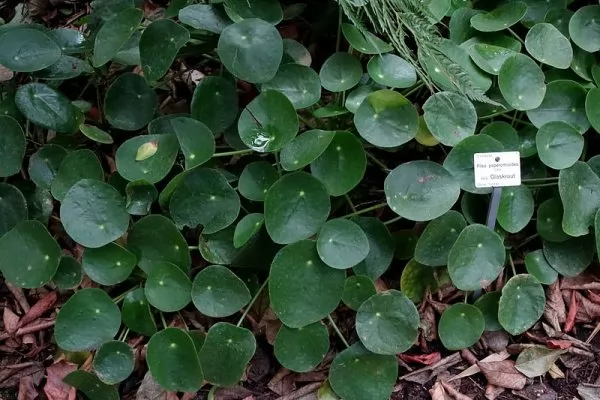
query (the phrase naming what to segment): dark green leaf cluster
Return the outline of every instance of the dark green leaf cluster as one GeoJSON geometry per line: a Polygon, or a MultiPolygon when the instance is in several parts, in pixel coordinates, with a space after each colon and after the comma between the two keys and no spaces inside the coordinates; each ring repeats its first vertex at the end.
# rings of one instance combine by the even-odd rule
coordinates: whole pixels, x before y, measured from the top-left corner
{"type": "MultiPolygon", "coordinates": [[[[439,339],[448,350],[472,347],[485,331],[504,330],[513,335],[524,333],[541,318],[545,304],[544,285],[581,274],[593,263],[600,246],[600,161],[596,136],[600,130],[600,67],[595,59],[600,48],[600,5],[568,8],[567,1],[342,0],[328,4],[338,11],[330,53],[315,61],[306,43],[282,36],[281,22],[321,19],[322,2],[288,6],[276,0],[228,0],[197,4],[174,1],[160,18],[150,18],[130,0],[95,0],[86,26],[80,30],[11,23],[0,26],[0,64],[15,76],[0,85],[0,235],[0,270],[4,279],[21,288],[51,287],[69,295],[56,317],[55,342],[63,351],[94,351],[93,372],[75,371],[64,380],[92,398],[117,399],[117,385],[131,375],[136,361],[126,338],[132,333],[146,338],[148,368],[153,378],[166,390],[192,392],[208,385],[226,387],[238,384],[255,352],[258,341],[246,322],[248,315],[262,316],[267,307],[282,324],[273,342],[275,356],[283,367],[301,373],[317,368],[333,345],[347,346],[332,361],[327,385],[322,388],[347,400],[383,400],[390,397],[399,373],[395,355],[409,350],[423,333],[417,305],[442,289],[487,293],[469,303],[452,304],[438,316],[439,339]],[[475,186],[473,161],[476,152],[520,152],[522,185],[502,189],[495,230],[484,225],[491,189],[475,186]],[[351,331],[340,329],[335,319],[339,308],[355,319],[351,331]],[[200,315],[204,330],[184,326],[188,311],[200,315]],[[98,287],[78,288],[85,276],[98,287]]],[[[520,367],[530,375],[525,354],[520,367]]]]}

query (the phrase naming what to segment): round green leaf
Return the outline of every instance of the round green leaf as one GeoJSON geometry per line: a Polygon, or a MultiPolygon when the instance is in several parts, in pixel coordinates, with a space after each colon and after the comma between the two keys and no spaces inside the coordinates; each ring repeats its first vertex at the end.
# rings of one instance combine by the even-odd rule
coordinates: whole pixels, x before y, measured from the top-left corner
{"type": "Polygon", "coordinates": [[[329,379],[331,386],[335,392],[346,400],[387,400],[391,395],[398,376],[398,366],[395,356],[374,354],[363,347],[362,343],[355,343],[349,348],[338,354],[331,364],[329,375],[329,379]]]}
{"type": "Polygon", "coordinates": [[[283,47],[284,55],[283,53],[282,63],[295,63],[300,64],[306,66],[311,66],[312,62],[312,58],[311,54],[307,48],[302,44],[295,40],[288,38],[283,38],[283,47]]]}
{"type": "Polygon", "coordinates": [[[77,260],[70,256],[63,256],[60,260],[57,270],[52,279],[57,288],[63,290],[76,288],[82,282],[82,270],[81,266],[77,260]]]}
{"type": "Polygon", "coordinates": [[[29,158],[28,173],[31,180],[39,187],[45,189],[50,189],[51,184],[57,174],[62,161],[66,157],[67,152],[63,147],[52,144],[45,144],[29,158]]]}
{"type": "Polygon", "coordinates": [[[240,176],[239,180],[238,189],[241,195],[246,198],[253,201],[264,201],[268,189],[278,180],[278,174],[276,169],[269,163],[265,161],[259,161],[247,164],[240,176]]]}
{"type": "Polygon", "coordinates": [[[123,10],[102,25],[96,35],[94,45],[94,49],[92,59],[92,63],[95,68],[101,67],[112,59],[127,42],[139,25],[143,17],[143,12],[139,9],[131,7],[123,10]]]}
{"type": "Polygon", "coordinates": [[[14,175],[20,171],[26,148],[26,142],[24,134],[18,122],[11,117],[7,116],[0,116],[0,126],[2,126],[2,135],[0,135],[0,177],[8,177],[14,175]]]}
{"type": "Polygon", "coordinates": [[[537,279],[541,284],[549,285],[555,282],[558,278],[558,272],[551,267],[551,266],[547,261],[544,255],[542,250],[536,250],[529,253],[525,256],[525,265],[528,273],[537,279]]]}
{"type": "Polygon", "coordinates": [[[344,37],[353,48],[364,54],[380,54],[392,51],[393,47],[368,31],[363,28],[360,29],[351,24],[343,23],[341,27],[344,37]]]}
{"type": "Polygon", "coordinates": [[[127,242],[127,246],[137,257],[139,267],[147,273],[152,270],[155,263],[171,263],[177,265],[182,271],[188,271],[191,264],[191,260],[187,243],[179,231],[169,219],[161,215],[150,215],[138,220],[128,235],[127,242]]]}
{"type": "Polygon", "coordinates": [[[527,4],[518,1],[503,4],[488,13],[475,14],[471,19],[471,25],[477,30],[483,32],[494,32],[506,29],[519,22],[525,15],[527,11],[527,4]]]}
{"type": "Polygon", "coordinates": [[[534,60],[523,54],[515,54],[507,59],[502,65],[499,72],[498,81],[499,87],[504,98],[510,106],[518,110],[523,111],[535,109],[541,105],[546,92],[545,77],[540,67],[536,64],[534,60]]]}
{"type": "Polygon", "coordinates": [[[194,168],[186,174],[176,188],[169,203],[169,208],[173,221],[180,227],[186,226],[194,228],[202,224],[204,233],[208,234],[216,232],[229,226],[236,220],[240,210],[240,198],[221,173],[214,169],[202,168],[194,168]]]}
{"type": "Polygon", "coordinates": [[[537,154],[537,150],[536,145],[535,138],[537,134],[537,129],[533,126],[527,126],[519,131],[519,150],[521,158],[530,157],[537,154]]]}
{"type": "Polygon", "coordinates": [[[138,288],[128,293],[123,300],[122,313],[123,322],[127,328],[134,332],[147,336],[152,336],[157,330],[156,324],[152,315],[148,301],[146,299],[143,288],[138,288]]]}
{"type": "Polygon", "coordinates": [[[483,295],[475,301],[474,306],[478,308],[483,315],[485,322],[485,331],[499,331],[503,329],[498,320],[498,310],[501,293],[499,292],[491,292],[483,295]]]}
{"type": "Polygon", "coordinates": [[[61,49],[63,54],[78,54],[84,52],[84,46],[85,38],[83,33],[75,29],[65,28],[57,28],[59,29],[54,29],[48,32],[47,33],[53,41],[57,43],[61,49]]]}
{"type": "Polygon", "coordinates": [[[298,131],[299,127],[298,117],[293,105],[284,94],[274,90],[267,90],[260,94],[250,102],[242,112],[238,121],[238,129],[240,137],[245,144],[250,148],[258,152],[273,152],[279,150],[287,143],[295,137],[298,131]]]}
{"type": "Polygon", "coordinates": [[[290,101],[296,110],[309,107],[317,103],[321,97],[321,83],[318,74],[311,68],[298,64],[283,64],[279,69],[273,79],[261,86],[261,91],[274,90],[283,93],[290,101]]]}
{"type": "Polygon", "coordinates": [[[147,125],[153,117],[158,104],[158,99],[154,90],[150,87],[145,79],[139,75],[132,73],[123,73],[117,78],[107,90],[104,102],[104,107],[106,118],[111,125],[118,129],[129,131],[139,130],[147,125]]]}
{"type": "Polygon", "coordinates": [[[585,133],[590,127],[590,123],[586,117],[586,90],[579,84],[573,81],[562,80],[559,80],[548,83],[544,100],[538,108],[527,111],[527,115],[532,123],[537,127],[540,128],[548,122],[559,121],[570,124],[581,134],[585,133]]]}
{"type": "Polygon", "coordinates": [[[426,266],[421,264],[413,259],[411,259],[405,266],[402,272],[400,283],[401,290],[409,299],[415,303],[421,302],[428,288],[430,292],[436,292],[438,285],[434,274],[434,270],[426,266]]]}
{"type": "MultiPolygon", "coordinates": [[[[315,160],[327,150],[337,132],[334,131],[327,131],[317,129],[307,131],[295,137],[282,148],[280,154],[280,162],[283,169],[287,171],[294,171],[303,168],[315,160]]],[[[275,171],[271,166],[270,170],[275,171]]]]}
{"type": "Polygon", "coordinates": [[[28,213],[26,200],[21,191],[12,185],[4,183],[0,183],[0,237],[28,218],[28,213]]]}
{"type": "Polygon", "coordinates": [[[571,70],[577,75],[581,78],[587,81],[592,81],[593,79],[591,71],[596,62],[596,59],[593,54],[580,49],[579,47],[574,47],[574,55],[573,60],[571,64],[571,70]]]}
{"type": "Polygon", "coordinates": [[[83,122],[83,118],[78,109],[74,107],[70,101],[65,95],[46,85],[41,83],[31,83],[20,86],[15,95],[15,103],[20,112],[31,122],[44,128],[55,131],[59,133],[73,133],[78,129],[80,122],[83,122]]]}
{"type": "Polygon", "coordinates": [[[590,235],[575,238],[571,238],[563,242],[543,242],[543,253],[547,261],[557,272],[566,277],[574,277],[582,273],[592,262],[595,250],[594,237],[590,235]]]}
{"type": "Polygon", "coordinates": [[[368,63],[367,68],[370,77],[379,84],[393,88],[408,88],[414,86],[417,79],[416,71],[412,64],[411,64],[402,58],[393,54],[375,55],[368,63]]]}
{"type": "Polygon", "coordinates": [[[169,173],[175,162],[179,147],[177,136],[169,134],[161,134],[159,135],[146,135],[136,136],[125,141],[117,150],[115,158],[117,170],[122,177],[130,181],[145,180],[152,184],[160,181],[169,173]],[[149,145],[153,148],[154,154],[144,159],[140,159],[140,149],[149,145]]]}
{"type": "Polygon", "coordinates": [[[181,310],[190,303],[191,299],[192,282],[186,274],[180,268],[173,264],[165,262],[155,263],[148,275],[144,289],[145,296],[150,304],[159,310],[165,312],[172,312],[181,310]]]}
{"type": "Polygon", "coordinates": [[[562,229],[568,235],[577,237],[585,235],[589,233],[589,228],[593,223],[594,216],[600,203],[600,179],[586,163],[578,161],[572,166],[560,171],[558,184],[560,195],[564,208],[564,212],[562,222],[562,229]]]}
{"type": "Polygon", "coordinates": [[[353,275],[346,279],[342,296],[342,300],[345,305],[354,310],[357,310],[362,304],[365,301],[372,296],[376,294],[376,289],[374,283],[369,277],[362,275],[353,275]]]}
{"type": "Polygon", "coordinates": [[[577,9],[575,13],[569,21],[569,31],[571,39],[578,46],[587,52],[592,53],[600,50],[600,29],[598,25],[600,24],[600,6],[596,5],[588,5],[577,9]]]}
{"type": "Polygon", "coordinates": [[[250,18],[233,24],[224,28],[219,38],[217,52],[222,63],[233,75],[242,80],[252,83],[262,83],[270,81],[276,74],[283,56],[283,43],[280,34],[272,24],[256,18],[250,18]]]}
{"type": "Polygon", "coordinates": [[[137,262],[136,256],[129,251],[114,243],[110,243],[99,248],[89,248],[85,250],[82,259],[82,267],[86,274],[94,281],[102,285],[115,285],[126,280],[130,275],[137,262]]]}
{"type": "Polygon", "coordinates": [[[7,280],[19,287],[28,288],[36,288],[41,287],[51,280],[57,270],[61,256],[61,249],[43,225],[37,221],[22,221],[0,238],[0,270],[7,280]]]}
{"type": "Polygon", "coordinates": [[[387,202],[394,212],[403,217],[415,221],[426,221],[434,219],[446,213],[456,202],[460,194],[460,187],[457,180],[446,170],[440,165],[431,161],[419,160],[402,164],[391,172],[385,179],[384,186],[387,202]]]}
{"type": "MultiPolygon", "coordinates": [[[[183,330],[176,328],[168,328],[153,335],[150,339],[147,346],[147,362],[151,375],[162,388],[173,391],[196,392],[202,387],[204,375],[200,363],[197,350],[191,337],[183,330]]],[[[215,358],[212,363],[217,363],[221,359],[215,358]]]]}
{"type": "Polygon", "coordinates": [[[556,27],[549,23],[538,23],[531,28],[528,32],[525,39],[525,45],[527,50],[534,58],[542,63],[561,69],[568,69],[573,58],[573,51],[569,39],[562,34],[556,27]]]}
{"type": "Polygon", "coordinates": [[[541,284],[531,275],[524,274],[513,276],[506,284],[503,289],[499,304],[498,319],[503,328],[512,335],[517,335],[526,331],[535,324],[542,315],[544,311],[545,303],[545,293],[541,284]]]}
{"type": "Polygon", "coordinates": [[[338,52],[331,55],[323,64],[319,73],[321,84],[325,89],[331,92],[341,92],[350,89],[358,84],[363,73],[362,67],[358,59],[350,54],[345,52],[338,52]]]}
{"type": "MultiPolygon", "coordinates": [[[[548,10],[545,16],[544,20],[549,23],[556,27],[564,36],[568,38],[570,37],[569,28],[569,23],[572,16],[574,12],[563,7],[557,8],[552,8],[548,10]]],[[[564,0],[556,0],[561,1],[567,2],[564,0]]]]}
{"type": "Polygon", "coordinates": [[[218,266],[209,266],[198,273],[194,279],[191,294],[194,305],[201,313],[210,317],[221,318],[229,316],[237,312],[250,301],[251,296],[246,284],[229,269],[225,267],[216,265],[218,266]]]}
{"type": "Polygon", "coordinates": [[[254,335],[249,330],[223,322],[219,322],[211,327],[208,332],[203,346],[199,353],[199,357],[204,373],[205,379],[212,384],[225,387],[232,386],[238,383],[242,376],[248,363],[253,356],[256,350],[256,341],[254,335]]]}
{"type": "Polygon", "coordinates": [[[478,135],[469,137],[463,140],[452,149],[444,161],[443,167],[447,171],[460,183],[460,188],[468,192],[477,194],[488,193],[492,190],[488,188],[476,188],[475,186],[473,158],[475,153],[490,152],[498,152],[503,151],[503,147],[501,143],[487,135],[478,135]]]}
{"type": "Polygon", "coordinates": [[[348,114],[348,110],[343,107],[333,104],[335,103],[331,103],[327,105],[319,108],[313,111],[312,114],[314,117],[319,119],[332,118],[348,114]]]}
{"type": "Polygon", "coordinates": [[[497,220],[501,227],[508,232],[513,233],[517,233],[527,226],[533,215],[534,211],[534,199],[530,189],[526,186],[518,186],[516,187],[510,187],[506,188],[502,191],[500,203],[498,211],[497,220]]]}
{"type": "Polygon", "coordinates": [[[85,394],[86,398],[90,400],[119,400],[119,394],[117,388],[114,386],[108,385],[100,381],[96,375],[82,370],[75,370],[64,377],[63,382],[75,388],[85,394]]]}
{"type": "Polygon", "coordinates": [[[369,252],[369,242],[367,237],[360,227],[353,222],[345,219],[334,219],[327,222],[320,231],[317,241],[317,249],[319,256],[324,263],[333,268],[340,269],[345,269],[350,268],[364,260],[369,252]]]}
{"type": "Polygon", "coordinates": [[[551,168],[559,170],[571,167],[580,157],[582,153],[584,145],[584,139],[575,128],[567,123],[559,121],[555,121],[547,123],[540,128],[536,136],[536,145],[540,160],[546,165],[551,168]]]}
{"type": "MultiPolygon", "coordinates": [[[[51,193],[55,199],[62,201],[71,187],[76,183],[83,179],[92,179],[102,181],[104,176],[101,164],[96,155],[92,151],[85,149],[70,152],[64,157],[56,174],[51,184],[51,193]]],[[[40,179],[51,180],[51,175],[53,172],[53,166],[60,156],[59,151],[53,148],[52,155],[49,151],[47,164],[43,169],[40,164],[40,179]]]]}
{"type": "Polygon", "coordinates": [[[514,50],[486,43],[478,43],[468,48],[469,54],[474,63],[483,70],[493,75],[498,75],[502,64],[510,57],[517,53],[514,50]]]}
{"type": "Polygon", "coordinates": [[[304,172],[293,172],[282,177],[269,188],[266,194],[264,208],[266,229],[275,243],[282,244],[289,244],[309,237],[315,234],[326,221],[330,211],[330,199],[325,187],[319,180],[304,172]]]}
{"type": "Polygon", "coordinates": [[[132,348],[126,342],[116,341],[109,341],[101,345],[96,352],[94,357],[93,364],[94,371],[100,380],[106,384],[112,385],[123,381],[133,372],[134,366],[134,356],[132,348]]]}
{"type": "Polygon", "coordinates": [[[170,68],[179,51],[190,39],[190,34],[188,30],[170,19],[163,18],[154,21],[146,27],[140,39],[139,48],[142,68],[145,76],[148,81],[155,81],[161,78],[170,68]]]}
{"type": "Polygon", "coordinates": [[[600,107],[598,106],[600,103],[600,88],[591,88],[587,94],[585,102],[585,110],[587,118],[592,127],[597,131],[595,132],[600,132],[600,107]]]}
{"type": "Polygon", "coordinates": [[[452,92],[440,92],[429,97],[423,106],[424,114],[424,119],[433,136],[446,146],[455,146],[462,140],[467,137],[474,135],[477,123],[477,114],[474,106],[466,97],[452,92]]]}
{"type": "Polygon", "coordinates": [[[145,215],[149,213],[153,202],[157,199],[158,193],[155,186],[144,180],[137,180],[139,181],[128,182],[125,189],[127,198],[126,209],[129,214],[134,215],[145,215]]]}
{"type": "Polygon", "coordinates": [[[466,227],[460,234],[449,253],[448,260],[448,270],[451,279],[455,286],[461,290],[476,290],[486,286],[498,276],[504,265],[506,256],[503,241],[499,235],[485,226],[478,224],[474,224],[466,227]]]}
{"type": "Polygon", "coordinates": [[[282,366],[292,371],[301,373],[310,371],[318,365],[324,358],[329,348],[329,334],[326,327],[320,322],[296,329],[290,328],[283,325],[280,328],[274,342],[274,350],[275,356],[282,366]]]}
{"type": "Polygon", "coordinates": [[[353,113],[357,113],[356,112],[363,101],[369,94],[379,89],[379,84],[378,86],[372,85],[362,85],[357,87],[353,90],[346,96],[345,107],[347,110],[353,113]]]}
{"type": "Polygon", "coordinates": [[[536,225],[537,231],[541,238],[547,241],[556,242],[561,242],[566,240],[570,237],[566,234],[565,234],[562,228],[563,210],[562,204],[559,198],[550,198],[539,205],[537,212],[536,225]]]}
{"type": "Polygon", "coordinates": [[[61,55],[61,48],[50,38],[46,32],[36,29],[20,28],[18,29],[11,29],[0,35],[0,64],[13,71],[18,72],[32,72],[41,70],[53,64],[58,61],[61,55]]]}
{"type": "Polygon", "coordinates": [[[84,351],[97,348],[103,343],[114,338],[121,324],[121,315],[119,309],[105,291],[97,288],[85,288],[78,291],[69,298],[57,315],[55,329],[55,337],[58,347],[67,351],[84,351]]]}
{"type": "Polygon", "coordinates": [[[79,128],[82,133],[87,137],[92,140],[99,143],[106,144],[113,144],[113,138],[106,132],[98,127],[86,124],[82,124],[79,128]]]}
{"type": "Polygon", "coordinates": [[[214,135],[207,126],[200,122],[188,117],[175,117],[168,121],[177,137],[182,152],[185,158],[185,166],[187,170],[203,164],[212,158],[215,152],[215,146],[214,135]]]}
{"type": "Polygon", "coordinates": [[[482,12],[481,10],[475,10],[469,7],[468,3],[464,6],[454,3],[458,3],[456,1],[452,1],[452,9],[456,4],[457,8],[453,11],[451,11],[450,20],[448,24],[449,32],[449,38],[456,43],[460,44],[474,36],[477,35],[477,31],[471,26],[470,19],[475,15],[482,12]]]}
{"type": "Polygon", "coordinates": [[[221,33],[223,29],[232,23],[231,21],[219,5],[220,4],[192,4],[182,8],[178,14],[178,19],[183,23],[190,26],[195,29],[204,30],[214,33],[219,34],[221,33]]]}
{"type": "Polygon", "coordinates": [[[461,232],[467,225],[463,216],[458,212],[452,210],[431,221],[427,226],[417,241],[414,254],[415,260],[422,264],[433,267],[442,266],[447,265],[448,255],[450,250],[461,232]]]}
{"type": "Polygon", "coordinates": [[[207,76],[202,79],[194,91],[191,103],[191,116],[204,124],[215,134],[223,132],[235,122],[238,115],[238,97],[235,85],[231,82],[219,76],[207,76]]]}
{"type": "Polygon", "coordinates": [[[253,18],[257,18],[266,21],[275,25],[282,21],[283,17],[283,11],[280,3],[276,0],[256,0],[252,2],[249,2],[245,0],[225,0],[225,10],[231,19],[236,22],[244,19],[253,18]]]}
{"type": "Polygon", "coordinates": [[[365,259],[353,268],[355,274],[365,275],[374,280],[383,275],[390,265],[394,257],[395,243],[388,229],[381,221],[376,218],[368,217],[356,217],[351,220],[359,225],[365,233],[369,241],[369,253],[365,259]]]}
{"type": "Polygon", "coordinates": [[[127,230],[129,223],[129,216],[126,211],[124,199],[111,185],[92,179],[82,179],[70,188],[61,204],[60,211],[61,221],[68,235],[78,243],[86,247],[95,248],[101,247],[121,237],[127,230]]]}
{"type": "Polygon", "coordinates": [[[245,245],[252,237],[256,235],[264,223],[264,215],[260,213],[253,213],[245,216],[240,220],[236,226],[234,233],[233,243],[235,248],[239,248],[245,245]]]}
{"type": "Polygon", "coordinates": [[[382,89],[369,94],[364,100],[358,108],[354,116],[354,123],[359,134],[368,142],[379,147],[396,147],[408,142],[415,137],[418,131],[419,119],[417,112],[413,104],[407,99],[399,93],[386,89],[382,89]]]}
{"type": "Polygon", "coordinates": [[[485,327],[485,320],[481,310],[473,305],[459,303],[451,306],[444,311],[440,319],[438,327],[438,331],[440,339],[445,348],[449,350],[458,350],[467,348],[477,343],[483,332],[485,327]]]}
{"type": "Polygon", "coordinates": [[[314,161],[310,165],[311,173],[323,183],[331,196],[340,196],[347,193],[360,183],[365,173],[367,161],[365,153],[361,142],[355,135],[347,131],[336,131],[334,137],[325,151],[314,161]]]}
{"type": "Polygon", "coordinates": [[[497,121],[491,123],[487,125],[481,129],[480,134],[484,134],[489,136],[500,142],[503,146],[505,151],[519,151],[519,139],[517,131],[509,124],[505,122],[501,121],[497,121]]]}
{"type": "Polygon", "coordinates": [[[301,240],[282,248],[277,254],[271,265],[269,280],[269,293],[271,301],[271,307],[280,320],[286,325],[293,328],[300,328],[321,320],[335,309],[339,303],[344,289],[345,271],[331,268],[321,261],[313,241],[301,240]]]}
{"type": "Polygon", "coordinates": [[[233,226],[229,226],[229,227],[210,235],[202,234],[199,239],[199,250],[202,256],[208,263],[228,265],[232,264],[239,251],[234,245],[233,241],[235,230],[233,226]]]}
{"type": "Polygon", "coordinates": [[[419,314],[415,306],[408,297],[396,290],[390,290],[375,295],[366,300],[358,309],[356,317],[356,330],[361,341],[366,348],[376,354],[387,354],[392,355],[406,351],[414,344],[418,336],[419,314]]]}

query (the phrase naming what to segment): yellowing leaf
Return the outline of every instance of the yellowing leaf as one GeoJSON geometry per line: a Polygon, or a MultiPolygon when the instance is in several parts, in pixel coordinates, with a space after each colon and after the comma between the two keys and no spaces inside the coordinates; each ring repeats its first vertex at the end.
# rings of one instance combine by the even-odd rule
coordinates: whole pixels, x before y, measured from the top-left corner
{"type": "Polygon", "coordinates": [[[151,141],[143,144],[138,148],[135,159],[137,161],[142,161],[147,159],[151,157],[157,152],[158,148],[158,142],[156,141],[151,141]]]}

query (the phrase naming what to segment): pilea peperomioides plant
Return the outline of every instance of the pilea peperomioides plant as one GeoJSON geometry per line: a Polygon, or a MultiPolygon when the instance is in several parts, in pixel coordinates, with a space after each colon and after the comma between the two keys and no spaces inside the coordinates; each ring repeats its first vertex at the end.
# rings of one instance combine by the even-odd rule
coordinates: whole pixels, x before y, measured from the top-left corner
{"type": "Polygon", "coordinates": [[[337,40],[322,60],[315,60],[302,42],[282,36],[281,22],[322,19],[323,1],[307,1],[304,7],[282,1],[215,0],[207,3],[173,2],[161,18],[147,16],[132,0],[95,0],[84,29],[49,29],[37,24],[0,25],[0,64],[17,75],[0,86],[0,233],[0,270],[6,280],[22,288],[53,287],[70,294],[57,316],[54,340],[66,351],[94,351],[93,372],[77,371],[65,379],[93,399],[119,398],[117,387],[134,369],[134,353],[125,340],[132,333],[147,337],[147,364],[154,379],[167,390],[192,392],[206,386],[237,385],[258,345],[245,317],[269,306],[282,325],[273,343],[275,356],[283,367],[299,372],[311,371],[325,359],[333,331],[347,348],[336,355],[329,370],[329,385],[344,400],[388,399],[399,374],[395,355],[409,350],[417,341],[421,321],[416,305],[448,284],[467,294],[485,287],[486,293],[469,304],[455,303],[439,316],[439,339],[448,350],[473,346],[485,330],[522,334],[539,321],[545,306],[544,285],[583,273],[594,259],[600,238],[600,160],[595,137],[600,130],[600,70],[595,53],[600,50],[600,5],[568,9],[568,1],[340,0],[337,40]],[[490,191],[474,186],[473,155],[477,152],[520,151],[523,185],[503,189],[495,231],[484,226],[490,191]],[[206,75],[193,83],[185,112],[168,110],[185,70],[206,75]],[[183,309],[199,314],[206,332],[168,323],[183,309]],[[355,311],[355,331],[340,329],[331,315],[340,307],[355,311]],[[80,259],[60,252],[76,244],[84,249],[80,259]],[[416,34],[416,48],[408,48],[403,39],[416,34]],[[94,283],[92,288],[79,288],[84,275],[94,283]],[[389,280],[390,266],[402,279],[389,280]],[[446,21],[450,31],[437,30],[446,21]]]}

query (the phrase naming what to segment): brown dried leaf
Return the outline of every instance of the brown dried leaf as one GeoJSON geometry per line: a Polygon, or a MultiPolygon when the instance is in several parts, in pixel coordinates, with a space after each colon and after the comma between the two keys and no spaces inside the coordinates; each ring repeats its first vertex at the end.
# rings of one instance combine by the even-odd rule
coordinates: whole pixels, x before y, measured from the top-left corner
{"type": "Polygon", "coordinates": [[[527,381],[526,377],[518,371],[516,370],[514,361],[510,360],[502,360],[504,361],[488,362],[478,362],[477,364],[489,383],[493,385],[505,388],[514,389],[518,390],[523,389],[527,381]]]}
{"type": "Polygon", "coordinates": [[[2,65],[0,65],[0,82],[3,82],[11,80],[14,76],[14,72],[6,67],[5,67],[2,65]]]}
{"type": "Polygon", "coordinates": [[[424,384],[429,381],[433,378],[446,371],[453,366],[461,362],[462,359],[459,353],[455,353],[447,357],[434,364],[408,374],[404,375],[400,377],[400,381],[406,380],[412,382],[420,384],[424,384]]]}
{"type": "Polygon", "coordinates": [[[21,327],[35,320],[40,317],[44,314],[51,309],[57,300],[57,293],[54,291],[49,293],[42,298],[35,304],[29,310],[21,319],[18,327],[21,327]]]}
{"type": "Polygon", "coordinates": [[[37,390],[34,385],[34,380],[33,376],[29,375],[21,378],[19,384],[18,400],[33,400],[37,398],[38,394],[37,390]]]}
{"type": "Polygon", "coordinates": [[[527,377],[532,378],[543,375],[550,370],[552,366],[560,356],[566,352],[566,350],[556,349],[550,349],[544,346],[535,346],[525,349],[518,357],[515,366],[515,368],[527,377]]]}
{"type": "Polygon", "coordinates": [[[561,290],[569,289],[576,290],[600,290],[600,281],[599,277],[591,272],[594,268],[590,268],[585,272],[575,277],[567,278],[563,278],[560,285],[561,290]]]}
{"type": "Polygon", "coordinates": [[[9,307],[5,307],[4,310],[3,317],[4,327],[7,333],[8,333],[12,336],[16,331],[18,328],[19,320],[19,316],[14,313],[9,307]]]}
{"type": "Polygon", "coordinates": [[[292,374],[288,369],[284,368],[280,368],[272,379],[268,382],[267,387],[276,394],[280,396],[285,395],[295,390],[294,378],[292,374]]]}
{"type": "Polygon", "coordinates": [[[600,399],[600,385],[594,385],[583,383],[577,387],[577,391],[583,400],[596,400],[600,399]]]}
{"type": "Polygon", "coordinates": [[[564,379],[565,377],[565,375],[559,367],[555,364],[552,365],[548,372],[551,378],[556,380],[557,379],[564,379]]]}
{"type": "Polygon", "coordinates": [[[448,383],[441,381],[441,383],[444,388],[449,395],[456,400],[473,400],[471,397],[464,395],[458,391],[452,386],[448,383]]]}
{"type": "Polygon", "coordinates": [[[548,286],[546,293],[546,305],[544,311],[544,316],[545,318],[553,329],[559,332],[561,331],[561,324],[565,321],[566,315],[566,308],[559,286],[558,281],[548,286]]]}
{"type": "Polygon", "coordinates": [[[445,390],[440,381],[439,381],[434,384],[434,385],[429,391],[432,400],[451,400],[451,397],[446,394],[445,390]]]}
{"type": "Polygon", "coordinates": [[[404,362],[411,363],[417,363],[425,365],[430,365],[439,362],[441,359],[441,354],[438,352],[427,354],[412,355],[404,354],[400,354],[399,356],[404,362]]]}
{"type": "MultiPolygon", "coordinates": [[[[476,364],[472,365],[459,374],[449,379],[448,378],[448,382],[474,375],[480,372],[480,367],[476,364]]],[[[497,362],[505,360],[510,357],[510,354],[505,350],[499,353],[492,354],[480,361],[482,362],[497,362]]]]}
{"type": "Polygon", "coordinates": [[[489,384],[488,384],[485,391],[485,395],[486,399],[490,400],[494,400],[501,394],[505,391],[505,388],[500,387],[489,384]]]}
{"type": "Polygon", "coordinates": [[[148,371],[144,377],[140,386],[136,393],[135,400],[167,400],[167,394],[165,390],[161,388],[148,371]]]}
{"type": "Polygon", "coordinates": [[[435,311],[431,305],[428,303],[420,313],[420,319],[421,321],[420,326],[422,334],[426,341],[430,342],[437,339],[437,324],[435,311]]]}
{"type": "Polygon", "coordinates": [[[264,329],[265,336],[269,344],[273,345],[275,341],[276,336],[280,327],[281,327],[281,323],[270,307],[265,310],[265,311],[258,325],[258,329],[264,329]]]}
{"type": "Polygon", "coordinates": [[[238,400],[247,398],[252,396],[252,392],[249,390],[241,386],[236,386],[228,388],[218,388],[215,392],[215,400],[238,400]]]}
{"type": "Polygon", "coordinates": [[[44,388],[44,392],[48,399],[49,400],[76,400],[76,389],[66,384],[63,380],[65,376],[77,369],[77,365],[63,360],[61,360],[46,369],[47,379],[44,388]]]}

